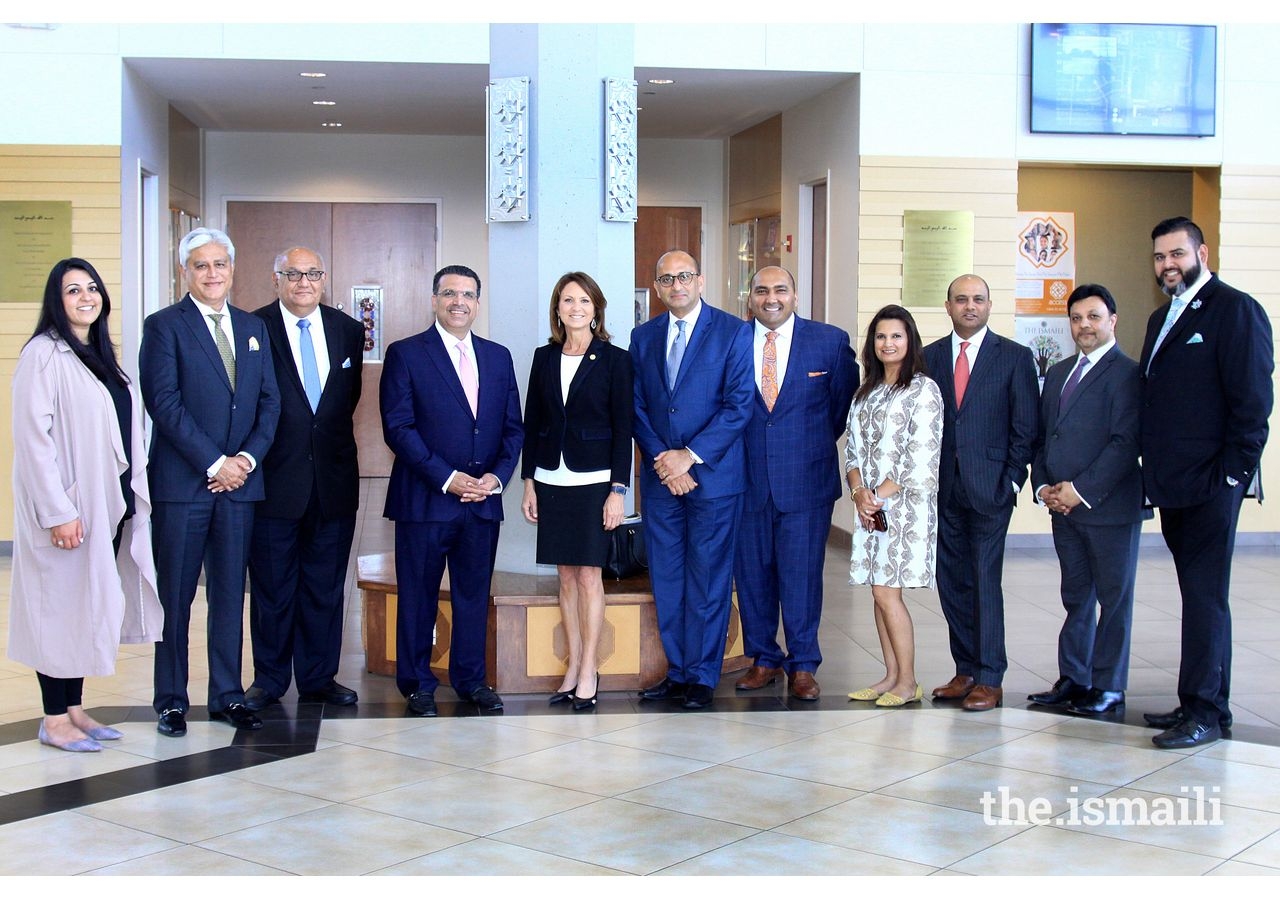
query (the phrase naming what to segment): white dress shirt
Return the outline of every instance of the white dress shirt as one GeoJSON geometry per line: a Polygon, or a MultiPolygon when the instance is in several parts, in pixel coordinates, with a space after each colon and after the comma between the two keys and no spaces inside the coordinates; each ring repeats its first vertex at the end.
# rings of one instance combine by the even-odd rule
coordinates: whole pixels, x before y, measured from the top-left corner
{"type": "MultiPolygon", "coordinates": [[[[321,392],[326,384],[331,366],[320,307],[318,306],[304,318],[310,323],[309,329],[315,354],[321,392]]],[[[280,308],[296,371],[305,382],[301,349],[301,330],[298,326],[299,319],[282,302],[280,308]]]]}
{"type": "Polygon", "coordinates": [[[775,338],[776,376],[777,385],[780,393],[784,380],[789,358],[796,318],[794,314],[775,329],[769,329],[757,320],[754,325],[754,339],[753,354],[755,373],[755,382],[758,389],[762,389],[763,352],[767,341],[766,335],[770,331],[776,331],[778,336],[775,338]]]}

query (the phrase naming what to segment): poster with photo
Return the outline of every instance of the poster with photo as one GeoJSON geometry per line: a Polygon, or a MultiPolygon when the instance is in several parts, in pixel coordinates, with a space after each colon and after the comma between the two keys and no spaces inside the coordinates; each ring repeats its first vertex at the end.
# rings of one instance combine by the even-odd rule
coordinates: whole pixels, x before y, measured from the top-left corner
{"type": "Polygon", "coordinates": [[[1075,285],[1075,225],[1073,212],[1025,211],[1019,213],[1015,244],[1016,273],[1015,296],[1015,339],[1031,348],[1036,361],[1038,378],[1042,384],[1049,367],[1075,352],[1066,315],[1066,302],[1075,285]]]}

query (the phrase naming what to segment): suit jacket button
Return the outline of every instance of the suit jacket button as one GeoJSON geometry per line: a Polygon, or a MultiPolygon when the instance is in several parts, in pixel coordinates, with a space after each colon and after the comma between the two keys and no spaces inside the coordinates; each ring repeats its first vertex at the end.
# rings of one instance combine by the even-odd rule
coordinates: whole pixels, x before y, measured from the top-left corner
{"type": "Polygon", "coordinates": [[[479,434],[480,432],[481,431],[477,428],[473,430],[473,434],[479,434]]]}
{"type": "Polygon", "coordinates": [[[669,409],[669,413],[673,413],[672,414],[676,413],[677,409],[673,407],[669,409]]]}

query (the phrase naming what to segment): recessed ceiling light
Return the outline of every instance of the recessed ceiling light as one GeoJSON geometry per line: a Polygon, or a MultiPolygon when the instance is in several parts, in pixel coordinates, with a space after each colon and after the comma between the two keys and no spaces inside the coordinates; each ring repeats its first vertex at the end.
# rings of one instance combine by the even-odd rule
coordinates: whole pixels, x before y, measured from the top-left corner
{"type": "Polygon", "coordinates": [[[332,106],[336,105],[336,102],[331,100],[313,100],[311,105],[324,106],[332,106]]]}
{"type": "Polygon", "coordinates": [[[669,85],[675,83],[674,79],[667,79],[658,78],[654,79],[648,79],[648,84],[659,85],[669,85]]]}
{"type": "Polygon", "coordinates": [[[327,73],[321,72],[301,72],[299,76],[306,78],[322,78],[327,77],[327,73]]]}
{"type": "Polygon", "coordinates": [[[338,128],[343,127],[343,123],[339,122],[323,122],[321,127],[329,127],[338,128]]]}

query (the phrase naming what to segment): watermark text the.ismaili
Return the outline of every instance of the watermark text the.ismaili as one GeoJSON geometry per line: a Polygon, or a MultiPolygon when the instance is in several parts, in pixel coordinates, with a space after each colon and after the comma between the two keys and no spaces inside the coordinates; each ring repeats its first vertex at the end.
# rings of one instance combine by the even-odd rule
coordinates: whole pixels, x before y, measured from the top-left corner
{"type": "Polygon", "coordinates": [[[1054,806],[1061,807],[1061,800],[1055,801],[1047,797],[1025,798],[1013,795],[1008,786],[1000,785],[993,791],[985,791],[980,799],[985,825],[1007,824],[1109,826],[1114,825],[1167,827],[1172,826],[1213,826],[1222,824],[1219,786],[1183,786],[1178,789],[1183,796],[1126,797],[1120,796],[1080,797],[1078,785],[1070,785],[1066,799],[1067,809],[1055,815],[1054,806]]]}

